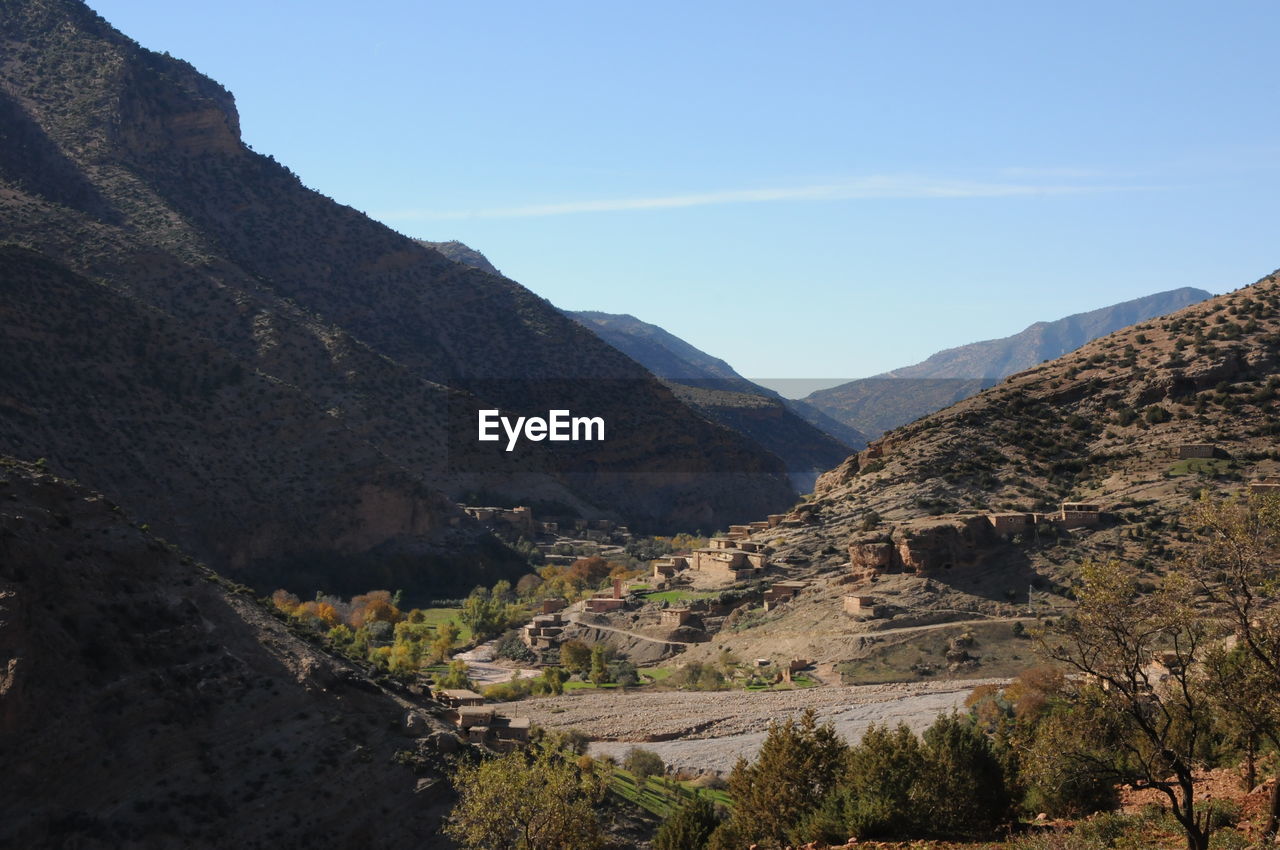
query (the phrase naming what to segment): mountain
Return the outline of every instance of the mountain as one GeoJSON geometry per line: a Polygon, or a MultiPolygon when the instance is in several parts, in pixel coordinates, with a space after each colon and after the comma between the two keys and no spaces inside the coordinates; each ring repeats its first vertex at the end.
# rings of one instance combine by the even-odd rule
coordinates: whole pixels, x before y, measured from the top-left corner
{"type": "Polygon", "coordinates": [[[711,420],[744,435],[783,460],[798,490],[808,493],[818,474],[839,463],[849,452],[865,446],[865,439],[857,431],[829,420],[822,412],[787,399],[742,377],[727,363],[704,352],[663,329],[629,315],[587,311],[565,313],[664,380],[683,401],[711,420]]]}
{"type": "Polygon", "coordinates": [[[661,378],[695,386],[765,395],[771,392],[742,377],[727,363],[704,352],[660,327],[624,314],[612,314],[594,311],[565,311],[567,315],[587,327],[611,345],[631,357],[661,378]]]}
{"type": "Polygon", "coordinates": [[[232,95],[182,61],[145,50],[74,0],[16,0],[0,7],[0,361],[0,452],[34,460],[126,504],[155,529],[212,565],[263,586],[293,575],[297,591],[361,592],[374,585],[445,597],[514,572],[523,564],[461,514],[453,499],[477,490],[558,503],[581,515],[625,517],[634,527],[671,530],[716,527],[783,506],[795,497],[779,460],[689,409],[648,372],[514,281],[465,266],[307,188],[285,167],[243,145],[232,95]],[[513,454],[475,439],[479,407],[520,414],[562,408],[608,421],[610,439],[552,453],[532,444],[513,454]]]}
{"type": "MultiPolygon", "coordinates": [[[[796,565],[789,572],[813,582],[804,605],[783,609],[759,628],[740,631],[729,645],[741,658],[781,645],[800,657],[839,662],[889,650],[904,652],[919,630],[938,623],[983,621],[986,636],[1024,660],[1032,647],[1010,640],[1010,621],[1026,616],[1031,592],[1036,610],[1057,615],[1074,605],[1071,589],[1083,561],[1117,559],[1154,574],[1176,568],[1177,560],[1195,538],[1187,515],[1204,494],[1229,496],[1248,491],[1250,483],[1280,476],[1280,275],[1273,274],[1249,286],[1114,332],[1048,363],[1036,365],[949,407],[889,432],[820,478],[811,499],[797,505],[783,525],[767,532],[777,562],[796,565]],[[832,619],[847,594],[864,594],[880,612],[868,618],[832,619]],[[1099,510],[1062,513],[1063,503],[1093,505],[1099,510]]],[[[912,676],[901,662],[900,655],[894,675],[912,676]]],[[[984,676],[985,661],[966,668],[984,676]]]]}
{"type": "Polygon", "coordinates": [[[395,686],[369,678],[364,670],[303,640],[240,589],[139,527],[114,502],[34,466],[0,458],[0,761],[0,845],[15,847],[250,847],[345,843],[356,836],[367,846],[444,846],[437,827],[450,802],[443,751],[457,749],[456,733],[435,715],[442,707],[395,686]]]}
{"type": "Polygon", "coordinates": [[[440,253],[452,261],[484,271],[490,274],[501,276],[501,272],[481,253],[456,240],[437,242],[418,239],[417,243],[440,253]]]}
{"type": "Polygon", "coordinates": [[[1159,316],[1208,298],[1212,293],[1186,286],[1049,322],[1037,322],[1014,336],[969,344],[935,353],[921,363],[814,392],[804,400],[824,413],[872,437],[962,400],[1006,376],[1079,348],[1085,343],[1129,325],[1159,316]]]}
{"type": "MultiPolygon", "coordinates": [[[[711,421],[732,429],[783,460],[795,489],[807,493],[820,473],[841,462],[850,452],[866,445],[866,439],[854,429],[836,421],[809,405],[782,398],[777,393],[743,378],[727,362],[706,353],[660,327],[628,315],[589,311],[562,311],[665,382],[678,398],[711,421]]],[[[496,270],[482,253],[459,242],[435,243],[418,240],[458,262],[496,274],[496,270]]]]}

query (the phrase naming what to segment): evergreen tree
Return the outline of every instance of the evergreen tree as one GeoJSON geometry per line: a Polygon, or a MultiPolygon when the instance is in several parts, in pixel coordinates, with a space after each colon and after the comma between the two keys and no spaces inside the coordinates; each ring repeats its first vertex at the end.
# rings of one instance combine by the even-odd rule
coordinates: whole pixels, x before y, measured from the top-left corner
{"type": "Polygon", "coordinates": [[[656,835],[653,844],[654,850],[702,850],[707,847],[708,841],[718,822],[713,804],[700,794],[694,796],[665,820],[656,835]]]}
{"type": "Polygon", "coordinates": [[[928,831],[947,837],[982,836],[990,834],[1009,819],[1011,802],[1001,761],[994,751],[990,739],[967,718],[954,713],[942,716],[924,733],[925,765],[919,797],[923,805],[928,831]]]}
{"type": "Polygon", "coordinates": [[[810,812],[817,808],[832,791],[844,773],[848,747],[830,724],[817,725],[815,712],[806,710],[798,722],[791,718],[782,724],[772,723],[756,761],[750,764],[740,758],[729,778],[729,793],[735,804],[732,818],[717,831],[712,847],[731,847],[745,839],[766,848],[778,848],[787,843],[788,833],[810,812]]]}

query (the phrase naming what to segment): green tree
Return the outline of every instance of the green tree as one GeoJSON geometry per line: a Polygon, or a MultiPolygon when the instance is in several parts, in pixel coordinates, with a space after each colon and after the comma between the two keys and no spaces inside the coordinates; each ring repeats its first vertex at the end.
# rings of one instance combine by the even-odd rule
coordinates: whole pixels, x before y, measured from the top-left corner
{"type": "Polygon", "coordinates": [[[432,652],[437,659],[444,660],[450,653],[460,634],[460,629],[457,624],[450,620],[443,623],[436,627],[436,636],[431,644],[432,652]]]}
{"type": "Polygon", "coordinates": [[[541,676],[534,680],[532,687],[535,694],[562,695],[564,690],[563,686],[568,677],[567,673],[564,669],[556,667],[548,667],[543,669],[541,676]]]}
{"type": "Polygon", "coordinates": [[[454,785],[459,797],[444,830],[464,847],[479,850],[593,850],[604,844],[594,805],[603,799],[605,788],[602,778],[592,771],[582,771],[557,749],[537,748],[531,753],[517,751],[473,765],[461,765],[454,775],[454,785]]]}
{"type": "Polygon", "coordinates": [[[713,804],[700,794],[696,794],[666,819],[658,830],[653,843],[654,850],[703,850],[707,845],[709,839],[719,822],[713,804]]]}
{"type": "Polygon", "coordinates": [[[561,643],[560,648],[560,659],[563,666],[567,669],[574,672],[582,672],[588,670],[592,662],[593,653],[591,647],[579,640],[573,639],[561,643]]]}
{"type": "Polygon", "coordinates": [[[466,661],[456,660],[449,663],[447,672],[437,682],[437,688],[442,689],[474,689],[474,684],[469,678],[466,661]]]}
{"type": "Polygon", "coordinates": [[[463,623],[469,627],[477,640],[484,640],[498,634],[506,628],[508,616],[507,605],[500,594],[492,594],[483,587],[476,587],[464,601],[460,617],[463,623]]]}
{"type": "Polygon", "coordinates": [[[635,747],[631,747],[624,757],[623,766],[626,770],[632,773],[641,784],[645,783],[651,776],[661,776],[665,774],[666,767],[661,757],[653,751],[635,747]]]}
{"type": "Polygon", "coordinates": [[[596,644],[591,649],[589,678],[592,683],[599,685],[610,682],[610,676],[606,664],[606,653],[604,645],[596,644]]]}
{"type": "Polygon", "coordinates": [[[764,848],[778,848],[787,843],[788,833],[830,794],[843,774],[848,747],[830,724],[817,725],[815,712],[807,709],[798,720],[789,719],[783,724],[771,723],[755,763],[739,758],[728,779],[729,794],[735,804],[732,816],[713,836],[712,847],[744,847],[753,842],[764,848]]]}
{"type": "MultiPolygon", "coordinates": [[[[847,798],[844,807],[846,817],[843,832],[861,838],[892,838],[918,836],[922,831],[920,783],[926,769],[926,755],[919,738],[903,723],[894,729],[874,725],[865,732],[859,744],[850,751],[847,785],[843,790],[847,798]]],[[[834,834],[831,839],[842,837],[834,834]]]]}
{"type": "Polygon", "coordinates": [[[966,717],[954,713],[940,716],[924,734],[925,754],[923,774],[918,781],[920,792],[917,796],[926,820],[928,830],[941,837],[977,837],[989,835],[1009,820],[1011,804],[1002,763],[994,751],[990,739],[966,717]]]}

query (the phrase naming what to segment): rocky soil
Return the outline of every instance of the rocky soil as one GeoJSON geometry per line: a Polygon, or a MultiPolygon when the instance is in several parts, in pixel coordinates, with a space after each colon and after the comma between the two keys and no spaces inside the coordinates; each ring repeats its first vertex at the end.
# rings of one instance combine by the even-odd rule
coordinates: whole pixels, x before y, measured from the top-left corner
{"type": "Polygon", "coordinates": [[[960,706],[975,686],[1004,680],[939,681],[854,687],[822,687],[787,691],[653,692],[582,691],[567,696],[526,701],[508,707],[503,711],[529,716],[533,722],[553,729],[577,729],[598,740],[592,744],[592,753],[622,756],[632,746],[640,745],[659,753],[669,766],[694,770],[727,771],[740,755],[751,758],[761,744],[771,721],[783,721],[813,707],[822,722],[831,722],[848,739],[857,740],[869,725],[904,722],[917,731],[927,727],[938,714],[960,706]]]}

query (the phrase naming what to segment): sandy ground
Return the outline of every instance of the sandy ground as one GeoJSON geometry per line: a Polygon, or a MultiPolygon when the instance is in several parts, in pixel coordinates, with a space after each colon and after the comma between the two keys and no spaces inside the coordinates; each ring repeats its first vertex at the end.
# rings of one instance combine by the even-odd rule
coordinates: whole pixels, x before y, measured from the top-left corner
{"type": "Polygon", "coordinates": [[[532,678],[541,674],[539,670],[514,667],[495,662],[495,651],[496,641],[491,641],[464,652],[455,654],[452,659],[465,661],[468,666],[468,676],[478,688],[509,681],[514,678],[532,678]]]}
{"type": "Polygon", "coordinates": [[[931,724],[938,714],[961,706],[972,689],[981,684],[1006,680],[940,680],[928,682],[844,687],[824,687],[778,692],[644,692],[586,691],[563,697],[526,701],[506,707],[505,711],[529,716],[535,724],[558,729],[574,728],[593,737],[590,753],[620,757],[637,742],[659,754],[674,769],[728,771],[739,756],[753,757],[764,739],[770,720],[785,720],[812,706],[821,722],[830,722],[846,738],[855,742],[869,725],[904,723],[919,732],[931,724]]]}

